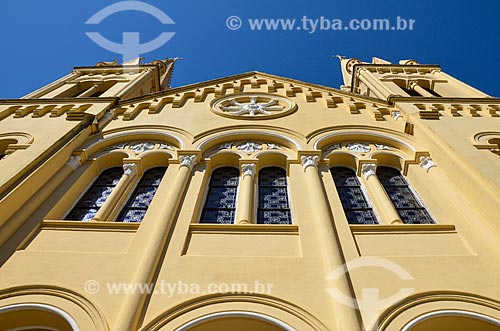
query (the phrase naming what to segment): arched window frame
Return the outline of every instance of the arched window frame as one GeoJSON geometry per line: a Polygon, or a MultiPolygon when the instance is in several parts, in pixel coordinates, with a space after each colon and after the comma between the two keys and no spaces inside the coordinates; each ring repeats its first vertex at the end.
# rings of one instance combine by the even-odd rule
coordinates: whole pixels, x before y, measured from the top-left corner
{"type": "Polygon", "coordinates": [[[256,224],[275,224],[279,225],[288,224],[293,224],[292,207],[291,209],[289,178],[286,169],[276,165],[272,165],[261,168],[258,172],[257,181],[256,180],[257,185],[256,218],[256,224]],[[261,206],[262,186],[269,187],[278,187],[285,188],[286,192],[287,203],[288,207],[286,208],[262,208],[261,206]],[[280,185],[275,186],[271,185],[261,185],[261,172],[272,168],[276,168],[283,171],[286,182],[286,186],[280,185]],[[288,222],[284,223],[280,222],[275,222],[269,223],[262,221],[261,214],[261,210],[267,210],[271,211],[274,210],[278,211],[281,210],[285,210],[288,214],[288,222]]]}
{"type": "Polygon", "coordinates": [[[379,180],[387,195],[391,201],[394,208],[400,216],[404,224],[436,224],[434,219],[429,212],[423,201],[407,180],[406,176],[404,176],[400,169],[391,166],[381,165],[377,166],[376,174],[379,180]],[[392,185],[388,187],[404,187],[408,190],[418,207],[398,207],[395,201],[394,195],[387,191],[388,184],[387,186],[381,178],[380,173],[381,169],[391,169],[397,172],[404,183],[403,185],[392,185]],[[400,210],[418,210],[422,211],[424,217],[427,218],[427,221],[423,222],[414,223],[413,221],[409,221],[407,216],[403,216],[400,212],[400,210]]]}
{"type": "MultiPolygon", "coordinates": [[[[82,221],[90,221],[96,215],[111,193],[115,190],[118,183],[123,175],[124,171],[122,167],[115,166],[104,170],[94,179],[87,189],[83,192],[74,205],[67,214],[64,218],[65,220],[82,221]],[[101,201],[96,201],[100,199],[92,201],[92,207],[90,203],[85,203],[84,199],[85,199],[92,194],[92,189],[98,193],[99,189],[103,189],[107,188],[108,193],[105,199],[101,201]],[[106,180],[104,176],[113,171],[115,171],[117,176],[113,180],[111,183],[106,183],[106,180]],[[77,210],[84,210],[88,209],[87,213],[83,217],[73,218],[77,216],[72,216],[72,214],[77,214],[77,210]],[[96,210],[91,214],[87,214],[92,210],[96,210]]],[[[102,191],[101,195],[105,193],[107,191],[102,191]]]]}
{"type": "MultiPolygon", "coordinates": [[[[210,177],[208,181],[207,187],[205,191],[205,196],[202,209],[200,215],[199,219],[199,223],[206,224],[233,224],[236,222],[236,218],[238,206],[238,196],[240,189],[241,179],[240,177],[241,175],[238,167],[231,165],[225,165],[212,169],[210,177]],[[227,187],[235,189],[233,207],[229,208],[225,207],[210,206],[210,204],[214,202],[211,196],[212,192],[214,192],[214,188],[225,188],[227,187]],[[225,169],[234,169],[236,175],[237,181],[236,185],[214,185],[214,174],[218,174],[218,172],[221,172],[225,169]],[[227,220],[221,221],[223,222],[218,221],[208,220],[207,213],[211,211],[213,212],[222,211],[224,210],[233,212],[231,219],[231,221],[227,220]]],[[[219,220],[219,217],[216,219],[219,220]]]]}
{"type": "Polygon", "coordinates": [[[139,178],[125,204],[121,208],[114,222],[137,223],[141,223],[155,196],[167,170],[167,166],[157,166],[144,171],[143,175],[139,178]],[[146,180],[152,180],[152,183],[146,183],[146,180]],[[150,178],[147,176],[156,176],[157,177],[150,178]],[[149,194],[149,190],[153,190],[153,192],[149,194]],[[137,211],[134,216],[133,211],[137,211]],[[132,215],[128,216],[127,215],[132,212],[132,215]],[[141,201],[143,198],[146,200],[141,201]],[[157,174],[153,173],[157,171],[157,174]]]}
{"type": "Polygon", "coordinates": [[[356,170],[348,166],[341,164],[330,166],[329,170],[333,180],[338,196],[343,208],[344,214],[349,224],[353,225],[358,224],[380,224],[378,216],[376,213],[372,203],[368,194],[359,178],[356,175],[356,170]],[[358,188],[367,207],[361,208],[356,207],[352,208],[346,205],[345,201],[342,197],[341,191],[343,191],[338,189],[347,187],[354,187],[358,188]],[[339,185],[338,176],[336,180],[335,174],[335,168],[340,169],[346,169],[352,172],[356,181],[357,185],[339,185]],[[355,211],[363,210],[371,213],[372,220],[365,222],[354,222],[352,214],[348,213],[350,210],[355,211]]]}

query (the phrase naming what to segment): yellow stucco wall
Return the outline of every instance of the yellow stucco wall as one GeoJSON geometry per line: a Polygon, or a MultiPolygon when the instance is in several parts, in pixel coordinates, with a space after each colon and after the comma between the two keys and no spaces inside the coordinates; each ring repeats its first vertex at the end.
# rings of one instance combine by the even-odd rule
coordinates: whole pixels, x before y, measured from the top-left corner
{"type": "MultiPolygon", "coordinates": [[[[39,324],[48,319],[62,330],[73,330],[72,321],[82,330],[359,330],[364,327],[381,330],[437,330],[443,325],[482,325],[493,330],[500,317],[499,309],[500,161],[491,139],[500,139],[498,99],[478,95],[450,96],[438,100],[393,97],[377,99],[261,73],[253,72],[130,99],[105,99],[0,101],[0,134],[13,138],[17,132],[25,135],[24,146],[1,160],[0,241],[2,245],[0,279],[0,319],[10,328],[24,326],[20,316],[28,316],[39,324]],[[256,173],[251,180],[241,175],[236,220],[249,213],[250,224],[198,224],[212,170],[225,165],[240,168],[245,164],[256,164],[256,173]],[[437,224],[401,224],[390,217],[392,207],[362,166],[372,164],[399,168],[437,224]],[[286,168],[292,225],[256,225],[257,172],[268,165],[286,168]],[[124,176],[103,216],[94,222],[67,221],[63,219],[103,169],[130,163],[135,170],[124,176]],[[369,225],[348,225],[329,167],[341,165],[354,168],[381,224],[369,225]],[[143,173],[156,166],[169,166],[142,223],[113,222],[143,173]],[[234,98],[246,103],[253,96],[261,104],[275,98],[284,109],[273,111],[271,115],[229,115],[217,105],[234,98]],[[109,292],[112,284],[156,284],[153,294],[109,292]],[[349,306],[343,298],[353,297],[363,304],[371,299],[375,303],[358,311],[349,306]],[[49,104],[63,110],[35,116],[33,111],[49,104]],[[470,312],[454,320],[453,313],[426,317],[429,313],[442,311],[470,312]],[[262,147],[253,153],[238,147],[250,141],[262,147]],[[130,147],[137,142],[152,142],[146,151],[135,151],[130,147]],[[233,293],[231,284],[245,284],[249,293],[233,293]],[[349,143],[362,143],[369,151],[349,150],[349,143]],[[247,200],[241,191],[244,180],[251,193],[247,200]],[[421,164],[428,156],[435,166],[426,169],[421,164]],[[347,274],[337,274],[342,266],[347,261],[347,274]],[[71,317],[61,322],[59,309],[71,317]],[[423,322],[408,327],[419,315],[423,322]],[[462,105],[463,109],[454,111],[451,105],[462,105]],[[193,155],[196,160],[192,165],[186,157],[193,155]],[[211,292],[210,284],[220,287],[211,292]]],[[[154,85],[150,80],[133,86],[135,91],[154,85]]],[[[448,79],[448,89],[461,88],[455,79],[448,79]]],[[[378,84],[379,77],[373,73],[371,85],[378,84]]]]}

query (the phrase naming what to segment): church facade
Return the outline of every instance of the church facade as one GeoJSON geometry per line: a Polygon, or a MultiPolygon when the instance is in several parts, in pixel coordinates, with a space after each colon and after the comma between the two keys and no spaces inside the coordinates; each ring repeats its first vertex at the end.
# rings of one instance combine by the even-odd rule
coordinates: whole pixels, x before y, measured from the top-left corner
{"type": "Polygon", "coordinates": [[[105,62],[89,67],[76,67],[70,74],[19,99],[0,100],[0,330],[120,331],[279,330],[315,331],[400,330],[500,330],[500,101],[445,73],[439,65],[424,65],[408,59],[395,64],[374,57],[371,63],[340,57],[344,85],[337,89],[258,72],[251,72],[176,88],[169,87],[176,59],[140,63],[139,59],[121,64],[105,62]]]}

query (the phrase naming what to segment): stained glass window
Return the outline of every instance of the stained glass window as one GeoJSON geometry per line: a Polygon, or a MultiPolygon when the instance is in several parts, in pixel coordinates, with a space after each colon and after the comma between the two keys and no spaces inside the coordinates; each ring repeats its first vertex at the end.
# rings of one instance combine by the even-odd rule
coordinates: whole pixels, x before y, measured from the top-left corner
{"type": "Polygon", "coordinates": [[[111,193],[117,184],[123,174],[123,167],[114,167],[106,170],[102,172],[71,211],[65,218],[68,220],[90,221],[95,215],[99,209],[111,193]]]}
{"type": "Polygon", "coordinates": [[[125,206],[120,213],[116,221],[119,222],[135,222],[133,223],[141,222],[147,210],[153,199],[167,168],[165,167],[159,167],[148,170],[144,173],[138,184],[125,206]]]}
{"type": "Polygon", "coordinates": [[[260,169],[258,182],[259,192],[259,202],[257,216],[257,224],[290,224],[292,223],[288,196],[286,171],[278,167],[269,167],[261,170],[260,169]]]}
{"type": "Polygon", "coordinates": [[[206,202],[201,216],[200,223],[232,224],[234,222],[236,207],[236,198],[239,180],[239,173],[238,169],[231,167],[223,167],[213,171],[209,185],[209,189],[206,202]]]}
{"type": "Polygon", "coordinates": [[[334,180],[336,188],[338,193],[347,219],[349,224],[376,224],[378,223],[374,213],[363,192],[359,181],[354,171],[351,169],[344,167],[332,167],[330,170],[334,180]]]}
{"type": "Polygon", "coordinates": [[[426,209],[422,205],[413,192],[406,180],[400,172],[399,170],[393,168],[381,166],[377,168],[377,175],[380,181],[400,216],[404,224],[433,224],[434,222],[426,209]]]}

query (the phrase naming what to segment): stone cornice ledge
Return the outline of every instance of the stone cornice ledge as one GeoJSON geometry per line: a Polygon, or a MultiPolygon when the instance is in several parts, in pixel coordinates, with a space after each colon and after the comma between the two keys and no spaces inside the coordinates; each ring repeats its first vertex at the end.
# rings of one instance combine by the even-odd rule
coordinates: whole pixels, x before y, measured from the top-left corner
{"type": "Polygon", "coordinates": [[[377,225],[370,224],[366,225],[350,225],[350,228],[353,234],[357,234],[396,233],[456,233],[455,225],[449,224],[412,224],[390,225],[377,225]]]}
{"type": "Polygon", "coordinates": [[[44,220],[40,225],[40,229],[57,230],[91,231],[118,232],[136,232],[140,225],[140,223],[112,222],[90,222],[72,221],[50,220],[44,220]]]}
{"type": "Polygon", "coordinates": [[[190,226],[190,233],[228,233],[249,234],[257,233],[276,234],[285,234],[298,235],[299,231],[298,225],[288,225],[258,224],[208,224],[192,223],[190,226]]]}

